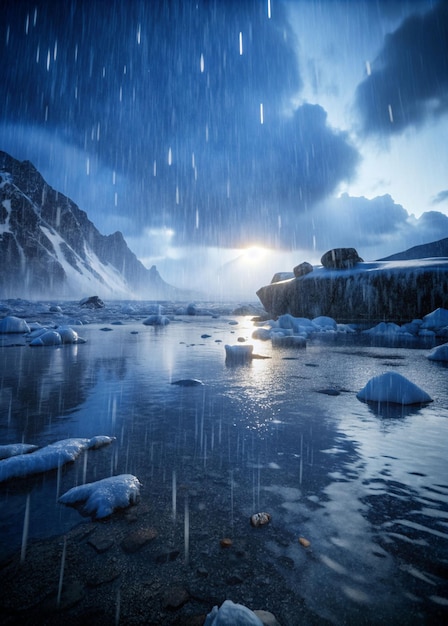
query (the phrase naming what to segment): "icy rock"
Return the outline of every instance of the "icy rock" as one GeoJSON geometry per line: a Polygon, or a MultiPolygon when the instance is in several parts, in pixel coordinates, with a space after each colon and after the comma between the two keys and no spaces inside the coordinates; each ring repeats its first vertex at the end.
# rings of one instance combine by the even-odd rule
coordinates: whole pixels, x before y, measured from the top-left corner
{"type": "Polygon", "coordinates": [[[97,296],[91,296],[89,297],[84,298],[79,302],[79,306],[92,309],[104,308],[105,306],[104,302],[97,296]]]}
{"type": "Polygon", "coordinates": [[[321,330],[329,331],[327,330],[336,331],[337,329],[337,325],[336,321],[332,318],[327,316],[318,316],[311,320],[312,324],[316,326],[321,330]]]}
{"type": "Polygon", "coordinates": [[[448,342],[432,349],[427,356],[428,360],[439,361],[444,361],[448,362],[448,342]]]}
{"type": "Polygon", "coordinates": [[[145,325],[160,326],[164,326],[170,324],[170,320],[167,316],[155,314],[151,315],[144,320],[143,323],[145,325]]]}
{"type": "Polygon", "coordinates": [[[0,320],[0,333],[27,333],[31,331],[26,321],[20,318],[13,316],[7,316],[0,320]]]}
{"type": "Polygon", "coordinates": [[[436,331],[443,328],[448,325],[448,310],[443,308],[439,308],[434,311],[423,317],[423,321],[422,328],[431,330],[436,331]]]}
{"type": "Polygon", "coordinates": [[[186,314],[192,316],[197,315],[198,311],[197,307],[195,303],[189,303],[186,308],[186,314]]]}
{"type": "Polygon", "coordinates": [[[234,603],[230,600],[225,600],[221,607],[214,606],[211,612],[207,616],[203,626],[263,626],[263,622],[257,617],[255,613],[243,605],[234,603]]]}
{"type": "Polygon", "coordinates": [[[130,474],[123,474],[72,488],[59,498],[59,502],[68,505],[75,506],[82,503],[82,511],[96,519],[101,519],[110,516],[116,509],[125,508],[137,502],[140,492],[141,485],[138,479],[134,476],[130,474]]]}
{"type": "Polygon", "coordinates": [[[244,345],[235,345],[231,346],[226,344],[225,346],[226,360],[227,362],[236,363],[243,363],[247,362],[251,360],[253,356],[253,345],[248,344],[244,345]]]}
{"type": "Polygon", "coordinates": [[[29,345],[33,347],[40,346],[54,346],[61,345],[62,343],[61,335],[56,331],[51,330],[45,332],[31,341],[29,345]]]}
{"type": "Polygon", "coordinates": [[[30,444],[16,443],[18,444],[12,444],[0,445],[0,460],[23,454],[26,454],[35,451],[38,447],[38,446],[30,444]]]}
{"type": "Polygon", "coordinates": [[[400,326],[394,323],[381,322],[375,326],[367,330],[363,331],[364,334],[375,335],[375,336],[382,335],[386,335],[390,336],[395,334],[401,330],[400,326]]]}
{"type": "Polygon", "coordinates": [[[423,390],[403,376],[395,372],[387,372],[387,373],[374,377],[370,380],[362,390],[358,392],[357,397],[359,400],[367,402],[376,402],[393,403],[403,405],[420,404],[432,401],[431,397],[423,390]]]}
{"type": "Polygon", "coordinates": [[[67,463],[75,460],[84,450],[91,449],[95,449],[103,445],[107,445],[114,441],[113,437],[102,436],[89,439],[85,438],[73,438],[59,441],[44,447],[28,454],[23,454],[9,458],[0,461],[0,482],[15,478],[23,477],[56,469],[67,463]]]}
{"type": "Polygon", "coordinates": [[[64,344],[77,343],[78,339],[78,333],[69,326],[64,326],[57,327],[57,331],[61,338],[62,343],[64,344]]]}

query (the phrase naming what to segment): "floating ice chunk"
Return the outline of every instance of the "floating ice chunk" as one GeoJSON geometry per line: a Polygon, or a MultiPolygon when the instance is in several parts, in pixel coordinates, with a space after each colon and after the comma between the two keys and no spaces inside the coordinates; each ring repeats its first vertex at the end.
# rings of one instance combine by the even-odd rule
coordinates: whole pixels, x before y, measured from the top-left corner
{"type": "Polygon", "coordinates": [[[396,324],[391,322],[387,323],[386,322],[382,322],[367,330],[363,331],[364,334],[377,335],[394,335],[400,332],[400,326],[396,324]]]}
{"type": "Polygon", "coordinates": [[[78,333],[73,329],[69,326],[60,326],[56,329],[61,338],[62,343],[64,344],[77,343],[78,339],[78,333]]]}
{"type": "Polygon", "coordinates": [[[428,360],[439,361],[448,361],[448,342],[439,346],[433,348],[427,356],[428,360]]]}
{"type": "Polygon", "coordinates": [[[423,321],[422,328],[436,331],[443,328],[448,325],[448,310],[443,308],[439,308],[434,311],[423,317],[423,321]]]}
{"type": "Polygon", "coordinates": [[[235,345],[231,346],[226,344],[225,346],[226,357],[226,361],[233,363],[242,363],[247,362],[251,360],[253,356],[253,345],[249,344],[241,345],[235,345]]]}
{"type": "Polygon", "coordinates": [[[306,338],[302,336],[298,335],[292,335],[290,336],[286,335],[282,335],[278,333],[273,333],[271,338],[272,342],[272,346],[278,347],[295,348],[306,348],[306,338]]]}
{"type": "Polygon", "coordinates": [[[61,496],[58,501],[64,504],[74,506],[82,504],[81,509],[83,513],[90,515],[96,519],[101,519],[109,516],[117,509],[125,508],[137,502],[140,492],[141,484],[137,478],[130,474],[123,474],[72,488],[61,496]]]}
{"type": "Polygon", "coordinates": [[[40,346],[54,346],[61,345],[62,343],[61,335],[57,331],[49,330],[32,340],[29,345],[33,347],[40,346]]]}
{"type": "Polygon", "coordinates": [[[145,325],[160,326],[164,326],[170,324],[170,320],[167,316],[163,315],[159,315],[153,314],[155,315],[151,315],[143,321],[144,326],[145,325]]]}
{"type": "Polygon", "coordinates": [[[26,321],[20,318],[13,316],[7,316],[0,320],[0,333],[29,333],[30,329],[26,321]]]}
{"type": "Polygon", "coordinates": [[[306,318],[299,317],[295,317],[289,314],[283,314],[278,319],[278,328],[291,329],[295,332],[300,333],[305,331],[307,334],[316,331],[317,328],[310,319],[306,318]]]}
{"type": "Polygon", "coordinates": [[[29,454],[24,454],[5,459],[0,462],[0,482],[14,478],[23,477],[56,469],[61,466],[76,459],[84,450],[91,449],[95,449],[103,445],[107,445],[114,441],[114,437],[101,436],[90,439],[86,438],[73,438],[56,442],[29,454]]]}
{"type": "Polygon", "coordinates": [[[0,460],[32,452],[38,448],[38,446],[30,444],[16,443],[18,444],[12,444],[0,445],[0,460]]]}
{"type": "Polygon", "coordinates": [[[316,326],[321,330],[329,331],[337,331],[337,325],[336,321],[332,318],[327,316],[319,316],[312,319],[312,324],[316,326]]]}
{"type": "Polygon", "coordinates": [[[271,337],[272,330],[267,328],[257,328],[253,331],[252,336],[252,338],[264,341],[269,340],[271,337]]]}
{"type": "Polygon", "coordinates": [[[423,390],[403,376],[395,372],[388,372],[381,375],[371,378],[363,389],[358,392],[357,399],[367,402],[376,402],[393,403],[403,405],[428,403],[432,401],[431,397],[423,390]]]}
{"type": "Polygon", "coordinates": [[[255,613],[243,605],[234,603],[230,600],[225,600],[221,607],[214,606],[211,612],[207,616],[203,626],[263,626],[263,622],[257,617],[255,613]]]}

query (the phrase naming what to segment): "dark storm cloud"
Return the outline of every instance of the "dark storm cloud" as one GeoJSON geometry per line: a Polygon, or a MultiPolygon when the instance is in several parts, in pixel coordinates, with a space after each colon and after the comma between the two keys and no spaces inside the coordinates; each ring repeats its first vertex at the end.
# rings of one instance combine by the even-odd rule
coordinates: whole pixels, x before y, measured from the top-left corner
{"type": "Polygon", "coordinates": [[[388,194],[370,199],[363,197],[353,197],[343,193],[339,198],[334,198],[317,207],[312,217],[316,245],[320,251],[334,247],[355,247],[366,261],[407,249],[414,246],[448,237],[448,217],[442,213],[435,211],[424,212],[419,219],[410,214],[388,194]],[[381,250],[380,256],[377,250],[381,250]]]}
{"type": "Polygon", "coordinates": [[[356,102],[362,117],[362,126],[365,133],[382,133],[387,134],[400,133],[408,126],[421,124],[432,117],[437,117],[448,112],[448,3],[442,0],[430,11],[422,15],[409,16],[396,31],[386,37],[383,48],[371,68],[371,74],[357,87],[356,102]]]}
{"type": "Polygon", "coordinates": [[[119,206],[131,221],[134,235],[146,227],[166,227],[175,229],[177,243],[197,242],[236,246],[256,239],[273,244],[295,245],[296,217],[322,199],[353,174],[359,156],[345,135],[328,126],[325,111],[319,106],[304,105],[291,112],[290,102],[302,86],[296,58],[296,44],[283,4],[273,3],[271,20],[267,17],[267,3],[258,0],[201,2],[165,1],[116,1],[28,2],[15,0],[4,3],[0,35],[1,54],[0,81],[5,91],[0,106],[2,120],[11,125],[37,127],[61,141],[82,151],[128,180],[131,190],[119,206]]]}

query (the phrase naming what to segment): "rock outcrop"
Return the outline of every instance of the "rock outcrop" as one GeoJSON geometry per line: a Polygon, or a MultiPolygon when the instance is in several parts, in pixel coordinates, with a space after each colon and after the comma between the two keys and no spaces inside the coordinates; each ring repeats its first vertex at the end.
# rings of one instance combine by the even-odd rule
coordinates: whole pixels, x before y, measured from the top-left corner
{"type": "Polygon", "coordinates": [[[443,257],[410,261],[390,262],[357,262],[354,267],[347,269],[328,269],[317,265],[312,272],[300,277],[269,284],[259,289],[257,294],[266,311],[273,317],[288,313],[294,316],[312,318],[323,315],[331,317],[340,322],[347,321],[363,321],[382,320],[404,322],[421,317],[440,307],[448,309],[448,259],[443,257]]]}

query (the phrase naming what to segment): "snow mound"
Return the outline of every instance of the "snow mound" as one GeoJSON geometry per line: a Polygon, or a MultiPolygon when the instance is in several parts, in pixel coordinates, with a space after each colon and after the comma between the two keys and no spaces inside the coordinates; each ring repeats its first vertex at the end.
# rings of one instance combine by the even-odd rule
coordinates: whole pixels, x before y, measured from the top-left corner
{"type": "Polygon", "coordinates": [[[23,477],[56,469],[61,466],[76,459],[84,450],[91,449],[96,449],[101,446],[110,444],[116,438],[104,436],[89,438],[73,438],[59,441],[39,449],[29,454],[23,454],[9,458],[0,461],[0,482],[15,478],[23,477]]]}
{"type": "Polygon", "coordinates": [[[255,613],[243,605],[234,603],[230,600],[225,600],[221,607],[214,606],[212,610],[208,615],[203,626],[263,626],[263,622],[259,619],[255,613]]]}
{"type": "Polygon", "coordinates": [[[82,504],[82,512],[92,516],[94,519],[101,519],[110,516],[116,509],[125,508],[137,502],[140,492],[141,484],[137,478],[130,474],[123,474],[72,488],[59,498],[59,502],[68,505],[74,506],[82,504]]]}
{"type": "Polygon", "coordinates": [[[439,361],[448,361],[448,342],[432,349],[427,356],[428,360],[439,361]]]}
{"type": "Polygon", "coordinates": [[[17,443],[17,444],[0,445],[0,460],[23,454],[26,454],[35,451],[38,447],[38,446],[30,444],[17,443]]]}
{"type": "Polygon", "coordinates": [[[7,316],[0,320],[0,333],[27,333],[31,330],[25,320],[14,316],[7,316]]]}
{"type": "Polygon", "coordinates": [[[358,392],[357,398],[362,401],[369,402],[392,403],[404,405],[428,403],[432,401],[431,397],[423,390],[403,376],[395,372],[387,372],[387,373],[374,377],[370,380],[363,389],[358,392]]]}

